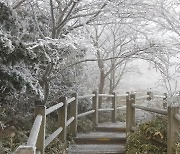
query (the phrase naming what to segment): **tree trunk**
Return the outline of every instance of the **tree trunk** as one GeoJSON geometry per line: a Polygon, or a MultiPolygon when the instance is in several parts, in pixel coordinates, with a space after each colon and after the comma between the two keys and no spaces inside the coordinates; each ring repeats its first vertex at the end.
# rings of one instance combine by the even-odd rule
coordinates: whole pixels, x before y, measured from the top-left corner
{"type": "MultiPolygon", "coordinates": [[[[100,77],[99,90],[99,94],[102,94],[104,92],[105,78],[104,70],[101,70],[100,77]]],[[[99,97],[99,109],[101,107],[102,103],[102,97],[99,97]]]]}
{"type": "MultiPolygon", "coordinates": [[[[112,59],[111,62],[111,68],[113,68],[110,73],[110,81],[109,94],[112,94],[114,90],[115,80],[115,70],[116,68],[115,63],[115,59],[112,59]]],[[[115,52],[114,54],[115,49],[114,51],[113,49],[113,57],[115,57],[115,52]]]]}
{"type": "Polygon", "coordinates": [[[110,80],[109,78],[110,82],[109,89],[109,94],[112,94],[114,90],[115,78],[115,74],[114,69],[110,74],[110,80]]]}

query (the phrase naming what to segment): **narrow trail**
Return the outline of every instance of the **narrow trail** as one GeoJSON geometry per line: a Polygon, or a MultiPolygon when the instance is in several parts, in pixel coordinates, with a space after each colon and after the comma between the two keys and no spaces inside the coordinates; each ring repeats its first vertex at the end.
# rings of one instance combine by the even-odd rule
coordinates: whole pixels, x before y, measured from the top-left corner
{"type": "Polygon", "coordinates": [[[71,145],[70,146],[68,149],[68,154],[112,154],[125,154],[126,134],[125,122],[119,122],[113,123],[107,122],[109,123],[104,123],[100,124],[96,127],[95,131],[83,134],[78,134],[76,138],[73,140],[75,140],[75,144],[71,145]]]}

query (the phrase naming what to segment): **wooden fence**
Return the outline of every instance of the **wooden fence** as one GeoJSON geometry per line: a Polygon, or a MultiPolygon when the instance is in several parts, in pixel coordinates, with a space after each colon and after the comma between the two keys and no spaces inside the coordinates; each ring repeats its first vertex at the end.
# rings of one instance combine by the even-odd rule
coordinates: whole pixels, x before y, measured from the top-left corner
{"type": "MultiPolygon", "coordinates": [[[[180,126],[180,120],[179,107],[171,106],[170,106],[165,110],[156,109],[138,105],[135,103],[137,99],[140,99],[146,97],[150,99],[149,97],[150,95],[148,95],[143,97],[135,98],[137,97],[133,94],[131,94],[127,96],[126,107],[126,113],[127,111],[126,118],[126,129],[127,135],[128,135],[136,129],[135,112],[136,110],[134,109],[139,109],[150,112],[158,114],[167,116],[168,117],[167,124],[167,153],[170,154],[174,154],[175,148],[175,143],[176,143],[179,132],[180,126]]],[[[162,98],[166,98],[166,94],[165,96],[157,95],[151,95],[151,98],[153,97],[162,98]]]]}
{"type": "MultiPolygon", "coordinates": [[[[60,98],[57,104],[47,109],[46,106],[36,106],[35,111],[35,118],[34,123],[32,127],[31,132],[26,145],[22,145],[18,147],[15,153],[18,154],[45,154],[45,149],[54,139],[58,137],[61,141],[66,142],[67,130],[69,130],[71,135],[76,136],[77,134],[77,119],[81,117],[86,116],[92,114],[92,120],[95,125],[98,125],[98,120],[99,112],[107,111],[111,111],[112,115],[112,122],[117,122],[117,110],[126,109],[126,128],[127,134],[131,133],[135,127],[135,108],[136,108],[165,115],[168,115],[168,133],[167,131],[168,139],[168,154],[172,154],[172,151],[175,145],[175,132],[177,132],[179,128],[180,118],[179,111],[179,107],[168,107],[168,110],[161,110],[149,108],[141,106],[135,104],[135,100],[141,99],[145,99],[149,100],[152,99],[152,93],[147,93],[147,95],[139,97],[135,97],[135,95],[127,93],[122,95],[117,95],[116,93],[110,94],[99,94],[96,91],[92,94],[79,97],[77,93],[73,94],[71,98],[63,97],[60,98]],[[55,111],[59,112],[58,113],[58,121],[57,119],[58,126],[57,130],[53,132],[50,136],[46,137],[46,117],[55,111]],[[78,114],[78,100],[87,98],[92,98],[92,110],[90,110],[80,114],[78,114]],[[99,109],[98,107],[99,97],[107,97],[112,98],[112,108],[99,109]],[[117,105],[117,98],[122,98],[126,97],[126,106],[121,107],[117,105]],[[67,109],[69,105],[70,110],[69,115],[71,116],[67,116],[67,109]],[[66,129],[69,127],[70,129],[66,129]]],[[[165,96],[154,95],[153,97],[165,98],[165,96]]]]}

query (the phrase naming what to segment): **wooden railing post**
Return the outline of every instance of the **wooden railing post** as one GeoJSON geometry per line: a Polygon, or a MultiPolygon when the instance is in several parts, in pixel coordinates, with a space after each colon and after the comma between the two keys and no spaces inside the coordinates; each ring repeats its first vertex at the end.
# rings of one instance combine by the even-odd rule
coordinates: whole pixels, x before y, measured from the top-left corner
{"type": "Polygon", "coordinates": [[[112,122],[116,122],[117,120],[117,107],[116,94],[117,93],[113,92],[114,97],[112,97],[112,107],[114,110],[112,112],[112,122]]]}
{"type": "Polygon", "coordinates": [[[92,107],[94,111],[95,109],[95,111],[92,116],[92,120],[95,126],[96,125],[97,127],[98,123],[98,108],[99,104],[98,106],[99,101],[98,103],[99,99],[98,93],[99,92],[95,91],[92,93],[96,95],[92,98],[92,107]]]}
{"type": "Polygon", "coordinates": [[[128,93],[127,92],[128,96],[126,98],[126,131],[128,136],[130,132],[131,134],[131,130],[132,126],[135,126],[135,108],[132,107],[132,104],[135,104],[135,94],[128,95],[130,94],[128,93]]]}
{"type": "Polygon", "coordinates": [[[147,97],[147,101],[148,101],[152,100],[153,94],[152,92],[147,92],[147,95],[149,95],[149,97],[147,97]]]}
{"type": "Polygon", "coordinates": [[[23,145],[22,145],[18,147],[15,153],[16,154],[36,154],[36,148],[34,147],[23,145]]]}
{"type": "Polygon", "coordinates": [[[46,128],[46,106],[42,105],[37,105],[35,109],[35,116],[39,115],[38,114],[42,115],[42,121],[38,136],[38,137],[36,145],[36,149],[39,150],[40,150],[41,154],[42,154],[46,153],[44,152],[45,150],[45,138],[46,134],[45,136],[46,128]]]}
{"type": "Polygon", "coordinates": [[[176,132],[178,129],[178,124],[174,117],[174,115],[179,113],[179,107],[175,107],[169,106],[168,109],[168,116],[167,131],[167,153],[170,154],[174,154],[174,151],[176,139],[177,134],[176,136],[176,132]]]}
{"type": "Polygon", "coordinates": [[[78,135],[77,134],[77,121],[78,107],[78,95],[79,94],[75,93],[71,96],[76,98],[75,99],[71,104],[70,111],[71,118],[72,117],[74,117],[74,121],[71,123],[70,128],[70,133],[74,136],[78,135]]]}
{"type": "Polygon", "coordinates": [[[163,108],[166,109],[167,107],[167,93],[164,93],[165,98],[163,98],[163,108]]]}
{"type": "Polygon", "coordinates": [[[60,135],[60,138],[62,142],[66,143],[67,127],[66,129],[67,123],[67,98],[65,97],[60,97],[59,102],[63,102],[64,103],[63,108],[62,106],[59,110],[58,108],[58,126],[63,128],[63,129],[60,135]]]}

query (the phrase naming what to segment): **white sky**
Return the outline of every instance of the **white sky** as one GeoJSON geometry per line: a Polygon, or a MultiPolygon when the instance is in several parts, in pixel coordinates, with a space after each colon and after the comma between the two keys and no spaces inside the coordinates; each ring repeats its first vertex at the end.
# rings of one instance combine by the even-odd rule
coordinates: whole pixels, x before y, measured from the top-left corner
{"type": "Polygon", "coordinates": [[[127,91],[142,90],[148,90],[150,89],[155,90],[157,89],[156,85],[159,80],[161,77],[159,72],[156,72],[156,70],[151,68],[152,69],[149,69],[149,65],[146,61],[142,60],[139,59],[132,62],[132,64],[137,65],[138,69],[139,67],[140,74],[134,73],[130,73],[124,77],[123,81],[121,82],[124,84],[120,84],[120,89],[123,89],[127,91]]]}

